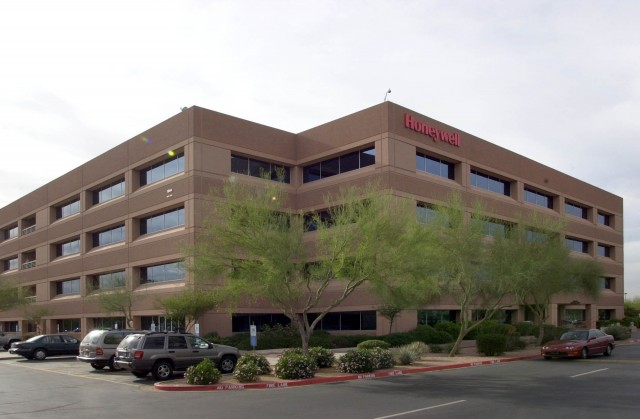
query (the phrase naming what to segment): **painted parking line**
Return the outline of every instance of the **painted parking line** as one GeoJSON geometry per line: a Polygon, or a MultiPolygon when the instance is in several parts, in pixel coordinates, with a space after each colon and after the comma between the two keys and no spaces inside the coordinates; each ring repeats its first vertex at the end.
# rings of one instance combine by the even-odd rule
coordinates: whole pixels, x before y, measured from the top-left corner
{"type": "Polygon", "coordinates": [[[570,378],[574,378],[578,377],[592,374],[608,370],[608,368],[603,368],[605,369],[600,369],[583,373],[570,376],[570,378]]]}
{"type": "Polygon", "coordinates": [[[422,408],[390,415],[374,418],[375,419],[385,419],[397,417],[410,414],[424,411],[438,408],[452,405],[464,402],[466,402],[466,400],[460,400],[452,402],[423,408],[422,408]]]}
{"type": "Polygon", "coordinates": [[[63,364],[59,362],[55,362],[47,363],[39,360],[37,364],[18,362],[10,362],[1,364],[9,366],[62,375],[71,376],[79,378],[105,382],[120,385],[124,385],[144,390],[154,391],[153,383],[143,384],[131,382],[133,375],[114,372],[96,373],[90,370],[87,370],[85,364],[63,364]]]}

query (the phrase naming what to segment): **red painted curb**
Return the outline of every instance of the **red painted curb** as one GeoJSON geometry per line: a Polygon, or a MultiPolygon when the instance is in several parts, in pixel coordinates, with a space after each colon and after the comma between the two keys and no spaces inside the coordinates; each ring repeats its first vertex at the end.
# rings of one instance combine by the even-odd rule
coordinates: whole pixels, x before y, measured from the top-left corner
{"type": "Polygon", "coordinates": [[[462,368],[496,364],[522,360],[539,358],[540,354],[509,358],[472,362],[439,366],[387,371],[331,377],[318,377],[307,379],[270,383],[225,384],[199,385],[176,384],[164,383],[157,383],[153,386],[158,390],[167,391],[210,391],[233,390],[260,389],[284,388],[326,383],[378,378],[427,372],[462,368]]]}

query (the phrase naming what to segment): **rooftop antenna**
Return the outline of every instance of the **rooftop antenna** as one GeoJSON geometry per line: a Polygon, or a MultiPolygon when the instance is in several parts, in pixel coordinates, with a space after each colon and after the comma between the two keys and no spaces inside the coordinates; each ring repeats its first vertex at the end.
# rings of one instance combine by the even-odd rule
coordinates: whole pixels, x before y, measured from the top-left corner
{"type": "Polygon", "coordinates": [[[189,108],[186,107],[180,107],[181,111],[185,111],[189,108]]]}
{"type": "Polygon", "coordinates": [[[385,94],[384,101],[388,100],[387,99],[387,96],[390,92],[391,94],[391,89],[389,88],[387,92],[385,94]]]}

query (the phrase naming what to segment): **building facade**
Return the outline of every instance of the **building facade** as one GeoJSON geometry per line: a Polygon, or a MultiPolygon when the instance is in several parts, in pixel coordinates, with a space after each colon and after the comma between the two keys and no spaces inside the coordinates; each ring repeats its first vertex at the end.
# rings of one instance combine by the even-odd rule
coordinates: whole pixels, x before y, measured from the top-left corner
{"type": "MultiPolygon", "coordinates": [[[[121,314],[106,312],[96,300],[96,290],[129,289],[134,297],[133,310],[134,328],[173,329],[182,326],[179,320],[165,318],[156,301],[181,291],[190,280],[184,266],[183,246],[193,244],[207,211],[209,191],[233,175],[241,182],[270,182],[262,177],[263,173],[281,174],[295,209],[307,212],[324,210],[324,196],[347,184],[363,184],[374,176],[393,194],[415,200],[418,213],[429,205],[443,202],[451,191],[458,191],[466,198],[482,200],[498,226],[517,221],[517,214],[528,210],[568,220],[566,242],[575,257],[593,258],[603,265],[605,274],[601,279],[601,291],[597,300],[579,295],[557,295],[550,307],[550,323],[579,322],[594,327],[597,320],[623,318],[624,293],[623,250],[623,203],[620,197],[394,103],[386,102],[300,133],[291,133],[197,107],[189,108],[0,209],[0,281],[20,287],[30,298],[30,304],[0,313],[0,328],[5,331],[44,332],[68,331],[82,336],[94,328],[125,326],[121,314]]],[[[359,290],[323,321],[323,329],[351,333],[385,334],[390,323],[376,311],[381,304],[365,290],[359,290]]],[[[264,302],[237,307],[233,314],[223,310],[206,314],[200,321],[200,334],[215,331],[222,335],[248,330],[249,324],[266,324],[282,321],[284,317],[264,302]]],[[[404,311],[394,323],[395,331],[409,330],[418,323],[457,319],[459,309],[451,298],[444,297],[437,303],[417,311],[404,311]]],[[[527,310],[515,304],[504,311],[505,322],[529,320],[527,310]]]]}

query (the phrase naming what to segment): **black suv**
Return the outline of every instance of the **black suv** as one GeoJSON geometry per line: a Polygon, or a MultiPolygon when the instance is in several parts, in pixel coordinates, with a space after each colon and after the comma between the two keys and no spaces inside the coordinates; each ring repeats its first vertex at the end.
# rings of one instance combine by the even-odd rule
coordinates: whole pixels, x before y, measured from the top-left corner
{"type": "Polygon", "coordinates": [[[117,348],[115,362],[117,366],[128,370],[137,377],[142,378],[151,373],[156,380],[166,380],[171,378],[174,371],[185,371],[189,366],[197,364],[206,358],[214,362],[222,373],[232,373],[240,356],[239,350],[234,347],[209,343],[205,340],[192,334],[168,332],[148,332],[128,335],[122,340],[117,348]]]}

